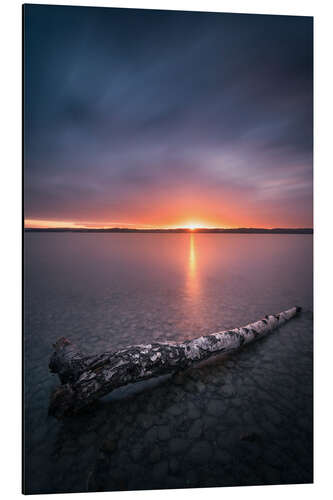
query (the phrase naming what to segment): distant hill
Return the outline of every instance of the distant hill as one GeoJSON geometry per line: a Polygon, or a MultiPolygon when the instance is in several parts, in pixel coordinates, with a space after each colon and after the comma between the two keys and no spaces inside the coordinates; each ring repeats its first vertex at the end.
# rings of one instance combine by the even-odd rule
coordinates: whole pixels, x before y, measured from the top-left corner
{"type": "Polygon", "coordinates": [[[232,229],[216,228],[199,228],[192,230],[187,228],[167,229],[142,229],[120,228],[99,229],[93,228],[80,228],[76,229],[72,228],[24,228],[25,232],[43,232],[52,233],[56,232],[95,233],[174,233],[209,233],[218,234],[222,233],[237,234],[313,234],[313,228],[274,228],[270,229],[256,228],[236,228],[232,229]]]}

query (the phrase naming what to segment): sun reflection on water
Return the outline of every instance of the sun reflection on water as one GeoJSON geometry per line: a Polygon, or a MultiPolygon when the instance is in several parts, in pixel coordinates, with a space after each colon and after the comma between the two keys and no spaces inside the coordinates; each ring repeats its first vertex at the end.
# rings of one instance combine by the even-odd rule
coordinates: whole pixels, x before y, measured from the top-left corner
{"type": "Polygon", "coordinates": [[[198,296],[199,290],[199,285],[197,267],[197,255],[195,241],[195,235],[190,233],[190,247],[189,251],[188,270],[188,277],[187,284],[188,294],[190,298],[194,298],[194,297],[198,296]]]}

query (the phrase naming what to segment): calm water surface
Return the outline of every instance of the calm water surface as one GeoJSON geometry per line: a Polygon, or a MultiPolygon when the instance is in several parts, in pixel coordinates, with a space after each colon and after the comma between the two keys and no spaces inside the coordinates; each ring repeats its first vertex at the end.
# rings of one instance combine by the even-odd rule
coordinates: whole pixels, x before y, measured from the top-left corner
{"type": "Polygon", "coordinates": [[[218,486],[312,482],[312,235],[143,234],[27,233],[25,237],[25,405],[26,409],[25,486],[28,493],[218,486]],[[85,415],[59,422],[47,415],[49,393],[58,383],[57,377],[48,373],[48,363],[54,341],[63,335],[77,344],[85,354],[118,348],[135,343],[186,339],[242,325],[268,314],[286,309],[296,304],[302,306],[306,312],[266,338],[229,357],[154,384],[142,385],[120,391],[100,402],[85,415]]]}

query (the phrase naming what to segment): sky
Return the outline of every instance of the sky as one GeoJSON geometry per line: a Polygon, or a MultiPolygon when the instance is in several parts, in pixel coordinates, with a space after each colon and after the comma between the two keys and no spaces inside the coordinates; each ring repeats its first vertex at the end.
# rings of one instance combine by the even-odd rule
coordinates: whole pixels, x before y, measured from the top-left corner
{"type": "Polygon", "coordinates": [[[308,17],[227,14],[26,5],[25,9],[24,154],[24,189],[25,223],[28,227],[312,227],[313,95],[313,19],[308,17]]]}

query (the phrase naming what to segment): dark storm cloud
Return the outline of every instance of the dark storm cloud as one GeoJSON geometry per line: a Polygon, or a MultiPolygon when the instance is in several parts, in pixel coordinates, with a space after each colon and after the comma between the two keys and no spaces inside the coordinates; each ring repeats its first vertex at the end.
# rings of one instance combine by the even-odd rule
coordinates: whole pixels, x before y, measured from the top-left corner
{"type": "Polygon", "coordinates": [[[25,6],[25,62],[26,218],[89,218],[89,214],[114,220],[131,212],[144,213],[147,196],[156,204],[161,190],[193,196],[203,189],[214,199],[228,195],[239,196],[246,212],[255,203],[275,218],[282,209],[287,225],[312,225],[312,18],[297,17],[200,14],[137,10],[36,6],[25,6]]]}

